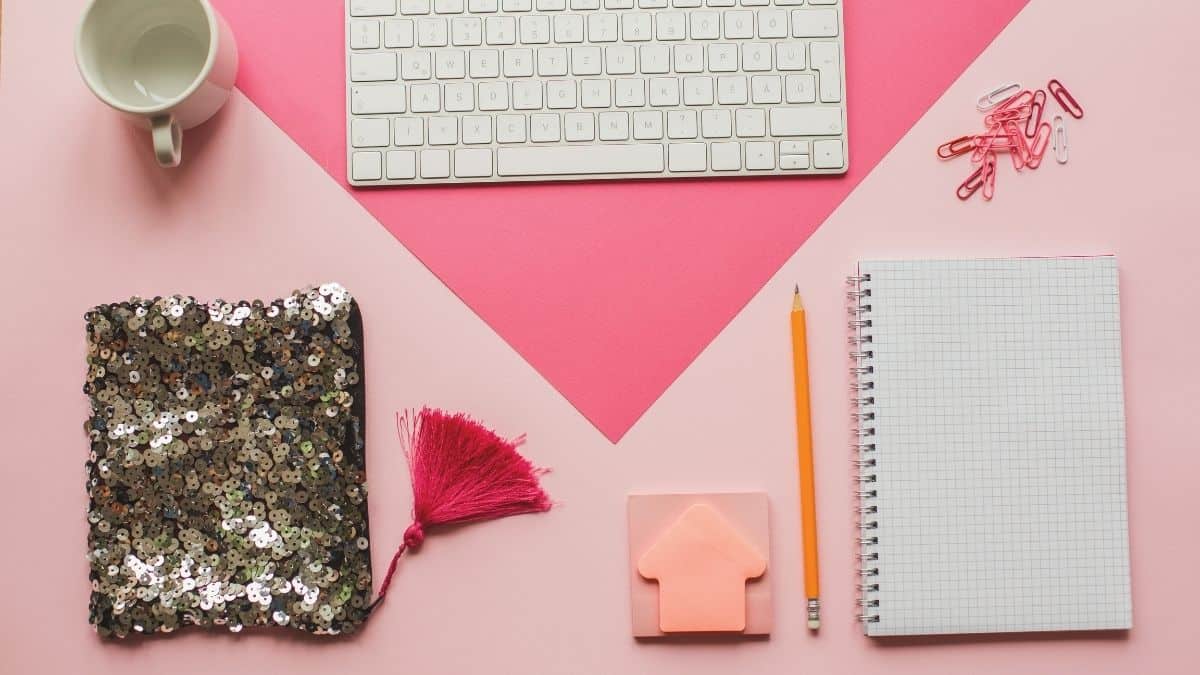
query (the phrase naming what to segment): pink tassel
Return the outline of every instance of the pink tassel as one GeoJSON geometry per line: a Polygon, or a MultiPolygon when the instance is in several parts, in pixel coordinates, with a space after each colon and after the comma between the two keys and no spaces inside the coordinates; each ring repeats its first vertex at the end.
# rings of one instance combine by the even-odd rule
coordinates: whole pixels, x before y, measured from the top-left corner
{"type": "Polygon", "coordinates": [[[412,413],[397,414],[397,428],[409,464],[414,498],[413,522],[404,533],[403,541],[391,561],[374,606],[382,601],[387,591],[401,555],[407,550],[420,548],[427,530],[435,526],[498,518],[521,514],[548,511],[552,505],[549,498],[539,485],[538,479],[546,470],[534,466],[516,451],[524,441],[524,435],[509,442],[464,414],[450,414],[440,410],[424,408],[414,417],[412,413]]]}

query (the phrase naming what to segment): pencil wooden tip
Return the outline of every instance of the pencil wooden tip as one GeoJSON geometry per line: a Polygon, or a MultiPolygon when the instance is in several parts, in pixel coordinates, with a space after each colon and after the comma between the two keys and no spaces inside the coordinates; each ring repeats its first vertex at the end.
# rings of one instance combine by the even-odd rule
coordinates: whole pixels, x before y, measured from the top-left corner
{"type": "Polygon", "coordinates": [[[799,292],[799,288],[797,284],[794,291],[793,306],[793,311],[803,310],[803,305],[801,296],[799,292]]]}

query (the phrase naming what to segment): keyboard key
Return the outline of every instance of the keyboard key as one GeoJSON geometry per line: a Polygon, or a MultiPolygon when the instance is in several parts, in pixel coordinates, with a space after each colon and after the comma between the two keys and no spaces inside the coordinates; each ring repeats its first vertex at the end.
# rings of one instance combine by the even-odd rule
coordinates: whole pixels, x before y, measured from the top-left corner
{"type": "Polygon", "coordinates": [[[712,105],[714,99],[713,84],[713,79],[710,77],[689,77],[684,79],[683,83],[684,97],[684,104],[689,106],[700,105],[712,105]]]}
{"type": "Polygon", "coordinates": [[[468,0],[468,10],[472,13],[493,13],[498,11],[499,5],[498,0],[468,0]]]}
{"type": "Polygon", "coordinates": [[[757,104],[769,104],[782,102],[782,83],[779,75],[764,75],[751,77],[751,97],[753,102],[757,104]]]}
{"type": "Polygon", "coordinates": [[[464,50],[447,49],[436,51],[435,68],[435,72],[438,79],[460,79],[466,77],[466,59],[464,50]]]}
{"type": "Polygon", "coordinates": [[[771,45],[767,43],[747,43],[742,45],[742,70],[749,72],[757,72],[770,70],[772,66],[772,60],[771,56],[772,52],[771,45]]]}
{"type": "Polygon", "coordinates": [[[641,107],[645,105],[645,100],[646,80],[639,78],[621,78],[616,80],[614,87],[615,91],[615,105],[618,107],[641,107]]]}
{"type": "Polygon", "coordinates": [[[807,154],[795,155],[781,155],[779,158],[779,168],[786,170],[797,170],[808,169],[810,165],[810,159],[807,154]]]}
{"type": "Polygon", "coordinates": [[[400,0],[400,13],[404,15],[421,15],[430,13],[430,4],[429,0],[400,0]]]}
{"type": "Polygon", "coordinates": [[[437,112],[441,110],[440,91],[440,86],[436,84],[419,84],[411,86],[410,93],[410,107],[412,111],[417,113],[432,112],[437,112]]]}
{"type": "Polygon", "coordinates": [[[390,151],[386,153],[386,175],[389,180],[402,180],[415,178],[416,172],[416,153],[413,151],[390,151]]]}
{"type": "Polygon", "coordinates": [[[575,141],[591,141],[595,139],[595,117],[593,113],[569,113],[565,115],[564,125],[565,127],[565,139],[570,142],[575,141]]]}
{"type": "Polygon", "coordinates": [[[639,111],[634,113],[634,138],[640,140],[654,140],[663,138],[663,113],[660,111],[639,111]]]}
{"type": "Polygon", "coordinates": [[[748,101],[748,90],[746,77],[742,75],[736,75],[734,76],[723,76],[717,78],[717,93],[718,103],[724,105],[745,105],[748,101]]]}
{"type": "Polygon", "coordinates": [[[504,82],[481,82],[478,86],[478,106],[481,111],[500,111],[508,109],[508,85],[504,82]]]}
{"type": "Polygon", "coordinates": [[[577,104],[576,87],[576,82],[572,80],[551,80],[546,82],[546,89],[547,107],[551,109],[570,109],[575,108],[577,104]]]}
{"type": "Polygon", "coordinates": [[[469,145],[476,144],[490,144],[492,141],[491,116],[475,115],[467,115],[462,118],[462,142],[469,145]]]}
{"type": "Polygon", "coordinates": [[[566,0],[536,0],[536,7],[538,11],[563,11],[566,7],[566,0]]]}
{"type": "Polygon", "coordinates": [[[635,42],[648,41],[653,37],[652,22],[651,14],[638,12],[622,13],[621,22],[621,36],[624,41],[629,42],[635,42]]]}
{"type": "Polygon", "coordinates": [[[528,77],[533,75],[534,69],[534,53],[532,49],[514,48],[504,50],[503,57],[504,67],[504,75],[507,77],[528,77]]]}
{"type": "Polygon", "coordinates": [[[453,145],[458,143],[458,118],[449,116],[429,117],[428,124],[428,145],[453,145]]]}
{"type": "Polygon", "coordinates": [[[512,106],[514,110],[538,110],[542,108],[543,96],[542,83],[538,81],[517,81],[512,84],[512,106]]]}
{"type": "Polygon", "coordinates": [[[628,140],[629,136],[629,115],[625,112],[603,112],[598,115],[599,135],[600,139],[606,141],[621,141],[628,140]]]}
{"type": "Polygon", "coordinates": [[[788,19],[786,11],[782,10],[758,10],[758,36],[761,38],[782,38],[787,37],[788,29],[788,19]]]}
{"type": "Polygon", "coordinates": [[[554,17],[554,40],[559,43],[582,43],[584,35],[584,20],[583,16],[576,14],[567,14],[565,15],[559,15],[554,17]]]}
{"type": "Polygon", "coordinates": [[[588,29],[588,40],[595,43],[610,42],[615,42],[618,38],[618,24],[617,15],[610,13],[591,14],[587,19],[588,29]]]}
{"type": "Polygon", "coordinates": [[[434,5],[434,12],[440,14],[456,14],[464,12],[464,0],[435,0],[434,5]]]}
{"type": "Polygon", "coordinates": [[[720,14],[716,12],[706,11],[695,11],[690,14],[690,27],[689,36],[694,40],[699,40],[716,39],[720,37],[720,14]]]}
{"type": "Polygon", "coordinates": [[[809,154],[809,145],[807,140],[799,141],[781,141],[779,144],[780,155],[805,155],[809,154]]]}
{"type": "Polygon", "coordinates": [[[473,49],[469,51],[469,73],[472,78],[490,78],[499,76],[500,59],[498,50],[484,49],[473,49]]]}
{"type": "Polygon", "coordinates": [[[580,99],[581,107],[586,108],[608,108],[611,104],[611,85],[609,80],[601,80],[590,79],[584,80],[580,83],[580,99]]]}
{"type": "Polygon", "coordinates": [[[550,21],[550,17],[543,15],[520,16],[520,39],[523,44],[545,44],[549,43],[551,34],[550,21]]]}
{"type": "Polygon", "coordinates": [[[350,54],[350,61],[351,81],[356,82],[383,81],[394,81],[397,77],[396,55],[389,52],[384,53],[350,54]]]}
{"type": "Polygon", "coordinates": [[[350,14],[355,17],[374,16],[388,16],[396,14],[396,0],[351,0],[350,5],[350,14]]]}
{"type": "Polygon", "coordinates": [[[384,22],[384,46],[388,48],[405,48],[414,46],[414,25],[412,20],[406,19],[400,20],[392,20],[384,22]]]}
{"type": "Polygon", "coordinates": [[[785,98],[788,103],[812,103],[816,101],[816,93],[815,78],[812,74],[804,73],[787,75],[785,79],[785,98]]]}
{"type": "Polygon", "coordinates": [[[558,142],[560,139],[560,133],[559,129],[560,121],[559,115],[555,114],[535,114],[530,117],[530,137],[533,142],[558,142]]]}
{"type": "Polygon", "coordinates": [[[738,58],[736,45],[728,43],[714,43],[708,45],[708,70],[715,72],[733,72],[737,70],[738,58]]]}
{"type": "Polygon", "coordinates": [[[611,75],[618,75],[633,74],[635,71],[636,59],[636,51],[635,47],[626,45],[614,46],[604,47],[605,57],[606,72],[611,75]]]}
{"type": "Polygon", "coordinates": [[[522,143],[526,141],[526,117],[523,115],[499,115],[496,121],[496,139],[498,143],[522,143]]]}
{"type": "Polygon", "coordinates": [[[418,146],[424,144],[424,126],[423,121],[419,118],[406,117],[402,118],[397,118],[393,121],[394,143],[397,146],[418,146]]]}
{"type": "Polygon", "coordinates": [[[504,16],[488,16],[485,21],[485,36],[487,44],[492,45],[511,45],[515,43],[516,39],[516,23],[514,17],[504,16]]]}
{"type": "Polygon", "coordinates": [[[349,30],[350,44],[351,49],[377,49],[380,45],[380,25],[378,21],[363,20],[365,21],[351,21],[349,30]]]}
{"type": "Polygon", "coordinates": [[[351,110],[353,114],[368,114],[400,113],[405,112],[405,91],[403,85],[361,85],[352,87],[351,92],[351,110]]]}
{"type": "Polygon", "coordinates": [[[669,72],[670,68],[670,48],[665,45],[642,45],[639,50],[640,64],[640,72],[644,74],[664,74],[669,72]]]}
{"type": "Polygon", "coordinates": [[[770,126],[772,135],[779,136],[833,135],[842,133],[842,110],[836,107],[804,106],[791,108],[770,108],[770,126]]]}
{"type": "Polygon", "coordinates": [[[433,47],[444,46],[448,44],[448,30],[447,21],[443,18],[428,18],[418,20],[416,24],[417,38],[417,45],[423,47],[433,47]]]}
{"type": "Polygon", "coordinates": [[[736,171],[741,169],[741,144],[734,142],[724,142],[710,144],[711,164],[711,168],[715,171],[736,171]]]}
{"type": "Polygon", "coordinates": [[[571,0],[571,9],[576,10],[594,10],[599,8],[599,0],[571,0]]]}
{"type": "Polygon", "coordinates": [[[391,137],[389,119],[365,118],[353,118],[351,126],[351,139],[353,147],[385,147],[390,145],[391,137]]]}
{"type": "Polygon", "coordinates": [[[631,9],[633,6],[633,0],[604,0],[604,5],[606,9],[631,9]]]}
{"type": "MultiPolygon", "coordinates": [[[[431,58],[431,53],[423,50],[406,51],[400,56],[401,64],[401,77],[405,80],[421,80],[430,79],[432,75],[431,58]]],[[[386,56],[393,56],[391,53],[386,56]]]]}
{"type": "Polygon", "coordinates": [[[746,168],[750,170],[770,170],[775,168],[775,147],[774,143],[768,142],[750,142],[746,144],[746,168]]]}
{"type": "Polygon", "coordinates": [[[668,145],[668,168],[675,172],[687,172],[704,171],[707,167],[707,147],[705,143],[673,143],[668,145]]]}
{"type": "Polygon", "coordinates": [[[656,38],[661,41],[667,41],[682,40],[686,38],[686,25],[687,21],[686,14],[682,12],[660,12],[655,16],[656,30],[656,38]]]}
{"type": "Polygon", "coordinates": [[[492,150],[481,148],[477,149],[459,149],[454,151],[454,172],[456,177],[490,177],[492,173],[492,150]]]}
{"type": "Polygon", "coordinates": [[[537,64],[537,71],[540,76],[562,76],[567,74],[567,53],[565,48],[556,47],[550,48],[545,48],[536,49],[537,64]]]}
{"type": "Polygon", "coordinates": [[[784,71],[805,70],[805,50],[803,45],[792,42],[780,42],[775,44],[776,58],[776,68],[784,71]]]}
{"type": "Polygon", "coordinates": [[[702,45],[673,45],[675,72],[682,73],[698,73],[703,71],[704,62],[702,45]]]}
{"type": "Polygon", "coordinates": [[[673,139],[683,139],[696,138],[698,134],[697,123],[697,115],[695,111],[691,110],[675,110],[668,112],[667,117],[668,122],[667,131],[667,137],[673,139]]]}
{"type": "Polygon", "coordinates": [[[672,77],[670,78],[652,78],[649,82],[649,95],[650,105],[655,107],[672,106],[679,105],[679,80],[672,77]]]}
{"type": "Polygon", "coordinates": [[[532,7],[532,0],[502,0],[502,9],[506,12],[524,12],[531,11],[532,7]]]}
{"type": "Polygon", "coordinates": [[[502,148],[497,151],[497,173],[502,176],[542,176],[629,173],[661,173],[664,168],[663,146],[658,144],[646,144],[626,145],[614,145],[502,148]]]}
{"type": "Polygon", "coordinates": [[[461,46],[476,46],[482,44],[483,23],[481,19],[477,17],[455,17],[451,22],[452,45],[461,46]]]}
{"type": "Polygon", "coordinates": [[[841,169],[844,165],[844,159],[842,141],[838,139],[830,140],[817,140],[813,142],[813,165],[819,169],[841,169]]]}
{"type": "Polygon", "coordinates": [[[703,110],[701,114],[701,125],[702,135],[706,138],[730,138],[732,135],[732,115],[729,110],[713,109],[708,110],[703,110]]]}
{"type": "Polygon", "coordinates": [[[354,152],[352,158],[352,166],[351,175],[354,180],[365,181],[382,180],[382,153],[378,152],[354,152]]]}
{"type": "Polygon", "coordinates": [[[571,48],[570,62],[572,74],[580,76],[589,75],[600,75],[603,71],[603,53],[601,48],[596,46],[582,46],[571,48]]]}
{"type": "Polygon", "coordinates": [[[837,10],[831,9],[804,9],[800,10],[792,10],[792,37],[807,38],[815,38],[836,37],[839,31],[837,10]]]}
{"type": "MultiPolygon", "coordinates": [[[[752,11],[730,11],[723,14],[724,26],[724,37],[727,39],[741,39],[754,37],[754,16],[752,11]]],[[[712,3],[713,0],[709,0],[709,6],[713,6],[712,3]]]]}
{"type": "Polygon", "coordinates": [[[817,70],[819,75],[819,89],[822,102],[830,103],[841,101],[841,76],[840,54],[838,44],[834,42],[811,42],[810,46],[813,69],[817,70]]]}
{"type": "Polygon", "coordinates": [[[420,152],[420,172],[422,178],[447,178],[450,174],[450,151],[442,149],[427,149],[420,152]]]}
{"type": "Polygon", "coordinates": [[[759,109],[738,109],[735,113],[735,124],[736,132],[739,137],[760,137],[765,136],[766,130],[765,113],[759,109]]]}
{"type": "Polygon", "coordinates": [[[469,112],[475,110],[474,91],[474,84],[463,82],[451,83],[445,85],[445,103],[444,107],[447,112],[469,112]]]}

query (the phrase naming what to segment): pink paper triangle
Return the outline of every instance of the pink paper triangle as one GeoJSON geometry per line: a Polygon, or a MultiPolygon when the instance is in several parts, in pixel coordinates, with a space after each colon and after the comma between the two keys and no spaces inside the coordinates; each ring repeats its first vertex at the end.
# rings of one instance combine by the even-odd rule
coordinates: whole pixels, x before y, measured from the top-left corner
{"type": "MultiPolygon", "coordinates": [[[[708,180],[496,186],[350,191],[373,215],[613,441],[617,441],[780,266],[802,244],[1028,0],[927,0],[917,5],[886,0],[852,0],[845,9],[851,171],[842,178],[708,180]]],[[[344,12],[341,1],[279,3],[213,0],[234,28],[241,52],[240,88],[335,179],[345,185],[344,12]]],[[[403,311],[404,289],[397,289],[396,311],[403,311]]]]}

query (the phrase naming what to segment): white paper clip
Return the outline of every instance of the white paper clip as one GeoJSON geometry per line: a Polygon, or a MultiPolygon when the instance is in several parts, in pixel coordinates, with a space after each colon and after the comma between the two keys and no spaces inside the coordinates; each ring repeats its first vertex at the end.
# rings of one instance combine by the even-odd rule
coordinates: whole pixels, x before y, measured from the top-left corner
{"type": "Polygon", "coordinates": [[[1000,105],[1016,94],[1021,90],[1021,84],[1013,82],[1002,85],[979,97],[977,104],[977,109],[981,112],[986,112],[1000,105]]]}
{"type": "Polygon", "coordinates": [[[1056,115],[1053,120],[1053,142],[1056,161],[1060,164],[1066,164],[1069,159],[1069,155],[1065,119],[1060,115],[1056,115]]]}

